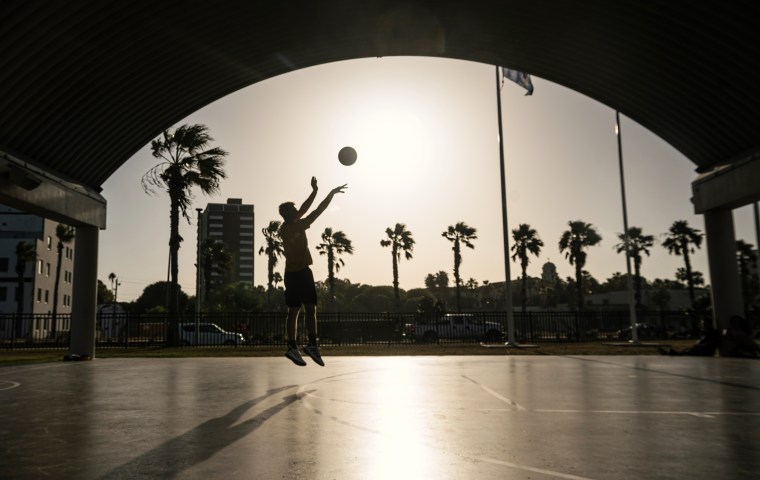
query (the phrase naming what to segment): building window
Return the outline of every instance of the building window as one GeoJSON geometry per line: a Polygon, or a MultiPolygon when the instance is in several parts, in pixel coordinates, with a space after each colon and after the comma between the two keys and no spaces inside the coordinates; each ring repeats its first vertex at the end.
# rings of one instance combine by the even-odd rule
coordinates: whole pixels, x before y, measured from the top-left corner
{"type": "Polygon", "coordinates": [[[42,291],[41,288],[38,288],[37,291],[37,302],[41,302],[42,295],[42,291]]]}
{"type": "Polygon", "coordinates": [[[7,287],[3,287],[0,287],[0,301],[5,302],[3,301],[7,301],[7,287]]]}
{"type": "Polygon", "coordinates": [[[6,272],[8,271],[9,263],[9,258],[7,257],[0,257],[0,272],[6,272]]]}
{"type": "Polygon", "coordinates": [[[52,249],[52,238],[51,236],[47,236],[46,243],[47,249],[50,250],[52,249]]]}
{"type": "Polygon", "coordinates": [[[43,274],[43,262],[42,260],[38,260],[37,263],[37,270],[38,274],[43,274]]]}
{"type": "Polygon", "coordinates": [[[49,301],[49,290],[45,290],[45,296],[44,294],[45,302],[46,303],[50,302],[49,301]]]}
{"type": "Polygon", "coordinates": [[[245,232],[241,231],[240,233],[240,237],[251,237],[253,236],[253,232],[245,232]]]}
{"type": "Polygon", "coordinates": [[[51,265],[50,263],[46,263],[46,276],[48,276],[49,278],[51,271],[51,265]]]}
{"type": "Polygon", "coordinates": [[[248,253],[248,252],[252,253],[252,248],[241,248],[240,247],[239,252],[244,253],[248,253]]]}
{"type": "Polygon", "coordinates": [[[251,245],[253,243],[252,240],[241,240],[238,242],[242,245],[251,245]]]}

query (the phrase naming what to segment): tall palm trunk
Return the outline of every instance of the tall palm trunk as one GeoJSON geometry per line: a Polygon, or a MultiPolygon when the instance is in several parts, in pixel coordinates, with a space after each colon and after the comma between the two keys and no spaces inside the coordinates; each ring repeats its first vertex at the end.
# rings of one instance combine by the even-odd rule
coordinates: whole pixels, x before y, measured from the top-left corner
{"type": "Polygon", "coordinates": [[[527,259],[527,255],[521,262],[522,274],[522,283],[521,287],[522,295],[522,314],[526,313],[527,307],[527,268],[528,264],[527,259]]]}
{"type": "Polygon", "coordinates": [[[582,280],[583,282],[582,273],[582,267],[576,259],[576,281],[577,303],[577,307],[578,311],[582,310],[583,306],[583,289],[582,280]]]}
{"type": "Polygon", "coordinates": [[[267,304],[271,307],[271,299],[272,293],[274,289],[274,270],[276,261],[276,257],[275,253],[271,253],[268,255],[267,276],[268,274],[267,297],[267,304]]]}
{"type": "Polygon", "coordinates": [[[172,346],[178,346],[178,330],[179,297],[178,292],[178,252],[181,240],[178,227],[179,223],[179,204],[174,195],[170,195],[171,199],[170,216],[170,239],[169,243],[170,251],[170,277],[167,309],[169,314],[168,331],[166,336],[168,344],[172,346]]]}
{"type": "Polygon", "coordinates": [[[639,256],[634,259],[634,271],[635,293],[635,306],[637,311],[642,309],[641,296],[642,298],[642,286],[640,270],[641,268],[641,260],[639,256]]]}
{"type": "Polygon", "coordinates": [[[454,272],[456,291],[457,311],[461,313],[461,307],[460,284],[461,282],[459,268],[460,268],[461,260],[460,245],[459,240],[456,240],[454,244],[454,254],[455,258],[454,267],[454,272]]]}
{"type": "Polygon", "coordinates": [[[328,263],[328,284],[329,306],[331,311],[335,311],[335,304],[334,289],[335,285],[334,266],[334,250],[331,246],[327,249],[328,263]]]}
{"type": "Polygon", "coordinates": [[[693,281],[689,255],[688,250],[688,245],[685,241],[682,248],[685,266],[686,271],[690,302],[691,308],[694,309],[695,303],[694,285],[693,281]]]}
{"type": "Polygon", "coordinates": [[[398,248],[395,244],[392,249],[392,255],[393,257],[392,262],[393,280],[393,284],[395,299],[395,307],[397,314],[400,310],[400,300],[398,274],[398,261],[399,255],[398,248]]]}

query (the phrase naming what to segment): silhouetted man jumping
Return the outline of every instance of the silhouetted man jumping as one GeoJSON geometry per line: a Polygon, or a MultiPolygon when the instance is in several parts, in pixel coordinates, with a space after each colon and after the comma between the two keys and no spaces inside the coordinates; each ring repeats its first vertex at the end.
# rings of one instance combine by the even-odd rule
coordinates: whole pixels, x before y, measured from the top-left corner
{"type": "Polygon", "coordinates": [[[286,303],[288,307],[287,325],[288,347],[285,356],[301,367],[307,365],[299,352],[296,341],[297,321],[301,307],[305,307],[308,343],[303,349],[318,365],[324,366],[317,341],[317,326],[316,311],[317,295],[312,272],[309,266],[313,263],[308,246],[306,231],[316,219],[327,207],[336,193],[344,193],[347,184],[334,188],[313,211],[304,217],[314,200],[318,190],[316,177],[311,177],[312,192],[298,210],[292,201],[279,205],[279,212],[284,221],[278,233],[283,242],[284,254],[286,261],[284,278],[286,303]]]}

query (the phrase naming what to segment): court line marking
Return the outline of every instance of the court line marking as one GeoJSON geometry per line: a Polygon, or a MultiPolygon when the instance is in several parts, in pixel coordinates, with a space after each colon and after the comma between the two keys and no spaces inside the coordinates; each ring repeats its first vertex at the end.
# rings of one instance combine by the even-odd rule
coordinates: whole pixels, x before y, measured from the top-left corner
{"type": "Polygon", "coordinates": [[[460,375],[465,379],[477,385],[482,389],[496,398],[505,403],[515,408],[519,411],[527,411],[527,409],[521,405],[514,401],[501,395],[488,387],[464,375],[460,375]]]}
{"type": "Polygon", "coordinates": [[[7,375],[27,372],[27,371],[43,369],[54,368],[67,367],[80,362],[64,362],[66,363],[54,364],[49,364],[40,366],[32,367],[27,367],[13,369],[11,366],[7,371],[5,368],[0,368],[0,375],[7,375]]]}
{"type": "Polygon", "coordinates": [[[760,416],[759,412],[711,412],[713,411],[703,412],[675,411],[638,411],[634,410],[630,411],[624,410],[585,410],[563,409],[535,409],[534,412],[543,413],[584,413],[607,414],[647,415],[679,415],[692,416],[700,418],[713,418],[716,416],[760,416]]]}
{"type": "Polygon", "coordinates": [[[20,386],[21,384],[17,382],[10,381],[4,380],[0,380],[0,391],[9,390],[20,386]],[[7,386],[2,386],[2,384],[11,384],[7,386]]]}
{"type": "Polygon", "coordinates": [[[474,456],[468,456],[468,457],[476,460],[499,465],[540,474],[571,480],[593,480],[591,478],[565,473],[533,467],[486,457],[474,456]]]}

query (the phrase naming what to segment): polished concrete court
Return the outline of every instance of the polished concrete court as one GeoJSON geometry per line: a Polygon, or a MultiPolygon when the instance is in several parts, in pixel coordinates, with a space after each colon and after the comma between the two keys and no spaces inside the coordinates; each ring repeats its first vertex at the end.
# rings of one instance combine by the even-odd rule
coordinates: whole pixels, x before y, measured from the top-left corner
{"type": "Polygon", "coordinates": [[[327,366],[296,367],[284,358],[109,359],[0,368],[0,479],[459,479],[760,479],[760,360],[642,356],[575,356],[326,357],[327,366]]]}

